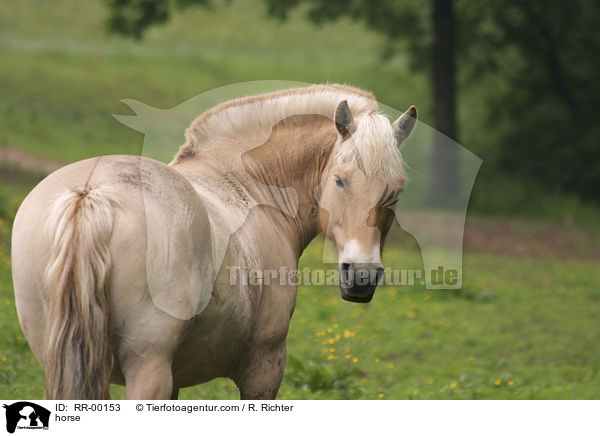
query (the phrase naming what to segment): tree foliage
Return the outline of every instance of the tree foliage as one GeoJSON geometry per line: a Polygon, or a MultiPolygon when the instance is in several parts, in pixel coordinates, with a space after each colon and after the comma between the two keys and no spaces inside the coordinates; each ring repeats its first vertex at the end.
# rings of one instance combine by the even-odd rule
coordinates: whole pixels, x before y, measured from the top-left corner
{"type": "Polygon", "coordinates": [[[490,0],[483,2],[470,0],[461,2],[461,10],[456,12],[461,18],[461,43],[463,50],[461,64],[470,71],[475,80],[485,74],[499,76],[504,83],[502,90],[490,90],[485,99],[492,109],[488,124],[490,129],[501,129],[497,163],[501,169],[527,175],[540,181],[547,187],[575,191],[586,197],[600,201],[600,126],[597,121],[600,108],[600,84],[597,79],[600,55],[600,35],[595,28],[600,21],[600,3],[586,0],[575,0],[571,2],[533,2],[525,0],[490,0]]]}
{"type": "Polygon", "coordinates": [[[105,0],[109,8],[110,13],[107,25],[111,31],[136,38],[140,40],[148,27],[168,21],[173,7],[183,8],[192,5],[206,5],[209,0],[105,0]]]}

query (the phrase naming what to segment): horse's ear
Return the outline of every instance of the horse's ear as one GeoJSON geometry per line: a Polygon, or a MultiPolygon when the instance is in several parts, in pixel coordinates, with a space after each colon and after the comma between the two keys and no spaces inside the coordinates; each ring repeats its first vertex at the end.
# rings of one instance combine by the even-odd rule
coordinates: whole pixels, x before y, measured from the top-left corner
{"type": "Polygon", "coordinates": [[[343,139],[346,139],[352,135],[356,129],[352,114],[349,107],[347,100],[344,100],[338,104],[335,113],[335,117],[334,119],[336,128],[339,133],[343,139]]]}
{"type": "Polygon", "coordinates": [[[394,135],[396,139],[399,147],[403,144],[403,143],[410,135],[414,129],[417,119],[417,110],[415,106],[411,106],[408,110],[397,119],[392,125],[394,131],[394,135]]]}

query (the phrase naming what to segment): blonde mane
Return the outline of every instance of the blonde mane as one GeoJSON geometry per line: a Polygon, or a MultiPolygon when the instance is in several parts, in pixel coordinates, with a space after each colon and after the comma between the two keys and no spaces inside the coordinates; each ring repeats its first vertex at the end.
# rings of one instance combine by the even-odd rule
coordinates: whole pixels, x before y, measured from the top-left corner
{"type": "Polygon", "coordinates": [[[194,120],[185,132],[186,141],[180,148],[174,160],[174,164],[194,156],[202,150],[213,146],[217,146],[225,140],[243,137],[251,133],[264,132],[269,133],[276,124],[292,115],[317,114],[333,119],[336,107],[343,100],[347,101],[357,126],[357,130],[350,143],[354,145],[338,153],[341,160],[356,159],[367,172],[390,176],[404,177],[404,168],[388,119],[378,112],[378,104],[372,94],[353,87],[336,84],[327,84],[290,89],[231,100],[220,104],[202,114],[194,120]]]}

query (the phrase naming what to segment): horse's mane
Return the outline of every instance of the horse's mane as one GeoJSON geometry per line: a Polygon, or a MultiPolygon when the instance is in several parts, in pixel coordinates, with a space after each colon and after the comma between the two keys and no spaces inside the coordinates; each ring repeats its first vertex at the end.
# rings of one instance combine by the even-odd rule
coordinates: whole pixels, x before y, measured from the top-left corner
{"type": "Polygon", "coordinates": [[[378,113],[378,104],[372,94],[350,86],[335,84],[327,84],[290,89],[236,99],[222,103],[205,112],[195,119],[185,133],[186,141],[180,148],[174,160],[175,164],[195,155],[203,149],[221,144],[225,140],[242,138],[247,135],[263,131],[270,132],[273,126],[285,119],[294,115],[317,114],[333,119],[336,107],[343,100],[347,101],[358,128],[353,143],[355,147],[347,147],[336,156],[342,160],[359,159],[367,173],[384,175],[394,177],[404,177],[404,166],[389,123],[385,117],[378,113]]]}
{"type": "Polygon", "coordinates": [[[347,100],[354,117],[372,113],[377,111],[377,102],[372,94],[353,87],[336,84],[327,84],[285,90],[253,96],[245,97],[224,102],[205,112],[195,119],[185,133],[186,141],[174,158],[177,162],[193,155],[202,148],[209,146],[213,141],[217,141],[227,138],[237,138],[259,130],[270,129],[280,121],[293,115],[308,114],[317,114],[333,118],[335,109],[342,100],[347,100]]]}

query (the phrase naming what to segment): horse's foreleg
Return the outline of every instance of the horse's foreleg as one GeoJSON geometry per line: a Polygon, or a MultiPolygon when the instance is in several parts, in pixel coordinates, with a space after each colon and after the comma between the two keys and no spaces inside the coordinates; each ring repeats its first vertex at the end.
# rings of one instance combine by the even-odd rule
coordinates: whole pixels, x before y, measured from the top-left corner
{"type": "Polygon", "coordinates": [[[286,359],[286,346],[285,341],[281,345],[274,348],[270,348],[256,347],[251,350],[238,368],[238,374],[234,380],[240,390],[241,400],[259,400],[257,399],[271,400],[276,398],[284,372],[286,359]]]}
{"type": "Polygon", "coordinates": [[[161,399],[168,400],[172,398],[173,390],[173,380],[171,366],[171,362],[164,359],[154,358],[145,360],[129,370],[125,376],[126,380],[126,399],[130,400],[155,399],[161,399]]]}

